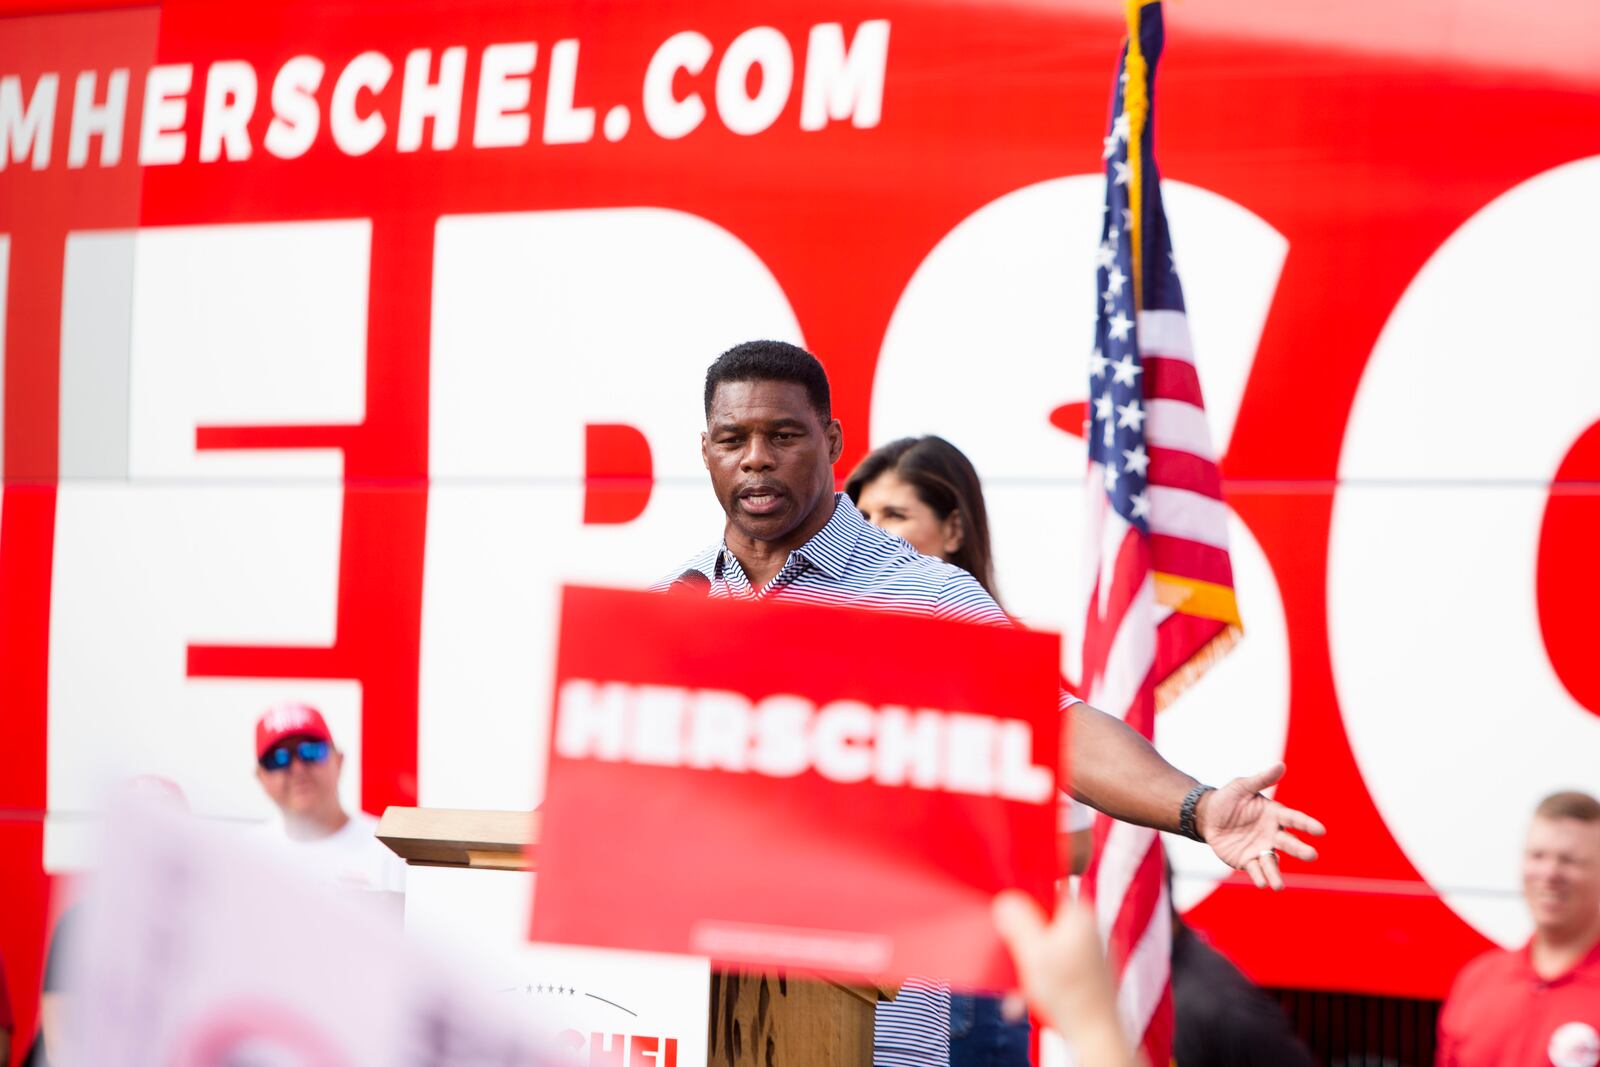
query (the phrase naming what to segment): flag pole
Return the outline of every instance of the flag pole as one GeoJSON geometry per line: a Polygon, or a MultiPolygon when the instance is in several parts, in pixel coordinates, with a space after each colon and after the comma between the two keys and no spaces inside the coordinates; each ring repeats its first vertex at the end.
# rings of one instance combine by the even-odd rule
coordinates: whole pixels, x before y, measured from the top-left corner
{"type": "Polygon", "coordinates": [[[1126,0],[1126,18],[1128,29],[1127,57],[1124,66],[1124,115],[1128,118],[1129,214],[1128,224],[1131,254],[1134,318],[1143,307],[1142,176],[1142,138],[1149,110],[1147,64],[1141,49],[1140,26],[1141,8],[1153,0],[1126,0]]]}

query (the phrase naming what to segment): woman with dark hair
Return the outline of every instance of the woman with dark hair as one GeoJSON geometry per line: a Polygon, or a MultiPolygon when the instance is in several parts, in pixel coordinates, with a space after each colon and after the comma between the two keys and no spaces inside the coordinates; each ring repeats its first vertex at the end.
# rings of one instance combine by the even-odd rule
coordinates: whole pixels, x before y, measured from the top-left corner
{"type": "Polygon", "coordinates": [[[988,521],[981,485],[973,465],[961,451],[940,436],[900,438],[871,452],[852,472],[844,489],[869,522],[905,539],[921,553],[943,559],[970,572],[997,602],[991,555],[988,521]]]}
{"type": "MultiPolygon", "coordinates": [[[[869,522],[908,541],[919,553],[945,560],[970,572],[998,604],[993,568],[988,517],[979,477],[970,460],[957,448],[939,436],[900,438],[869,453],[849,476],[844,490],[869,522]]],[[[949,994],[948,986],[912,978],[895,1001],[879,1005],[873,1062],[879,1067],[936,1060],[947,1035],[935,1032],[948,1014],[948,1061],[952,1067],[1027,1067],[1029,1060],[1029,1023],[1005,1021],[996,998],[949,994]]],[[[1076,817],[1072,823],[1072,870],[1078,873],[1087,862],[1090,834],[1076,817]]],[[[1075,817],[1091,814],[1075,804],[1071,810],[1075,817]]]]}

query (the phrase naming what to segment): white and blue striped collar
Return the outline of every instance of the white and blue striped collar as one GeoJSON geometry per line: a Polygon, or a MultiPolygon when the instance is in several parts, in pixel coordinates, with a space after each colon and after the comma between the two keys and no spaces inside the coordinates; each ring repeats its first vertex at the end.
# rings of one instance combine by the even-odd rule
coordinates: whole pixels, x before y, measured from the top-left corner
{"type": "MultiPolygon", "coordinates": [[[[836,493],[833,514],[823,528],[794,550],[781,569],[781,573],[792,573],[796,568],[790,564],[803,564],[836,581],[843,579],[848,572],[849,563],[863,534],[875,531],[845,493],[836,493]]],[[[724,579],[726,565],[737,560],[724,539],[715,557],[712,579],[724,579]]]]}

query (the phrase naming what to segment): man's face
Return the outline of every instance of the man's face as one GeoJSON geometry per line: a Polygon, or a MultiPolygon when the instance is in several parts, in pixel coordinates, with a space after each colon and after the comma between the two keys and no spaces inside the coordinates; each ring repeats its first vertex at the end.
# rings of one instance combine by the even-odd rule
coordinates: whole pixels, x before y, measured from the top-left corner
{"type": "MultiPolygon", "coordinates": [[[[338,783],[342,765],[342,754],[328,744],[326,757],[318,762],[308,762],[296,756],[285,766],[279,769],[268,769],[257,764],[257,776],[265,791],[286,817],[306,819],[320,817],[338,806],[338,783]]],[[[299,738],[284,741],[292,748],[298,746],[299,738]]]]}
{"type": "Polygon", "coordinates": [[[1586,822],[1569,818],[1548,819],[1536,817],[1531,824],[1525,848],[1523,866],[1523,892],[1536,927],[1556,931],[1579,930],[1593,922],[1600,909],[1600,822],[1586,822]]]}
{"type": "Polygon", "coordinates": [[[753,541],[781,541],[802,527],[833,494],[832,466],[842,451],[842,435],[837,419],[823,424],[802,385],[790,382],[759,380],[721,383],[714,394],[706,431],[702,436],[702,454],[716,494],[734,528],[753,541]]]}

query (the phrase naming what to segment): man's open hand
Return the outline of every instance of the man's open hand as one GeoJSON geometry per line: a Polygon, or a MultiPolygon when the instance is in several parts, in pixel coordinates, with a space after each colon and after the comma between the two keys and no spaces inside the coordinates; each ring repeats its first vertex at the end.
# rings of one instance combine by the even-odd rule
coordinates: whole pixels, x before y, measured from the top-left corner
{"type": "Polygon", "coordinates": [[[1201,798],[1197,811],[1197,830],[1219,858],[1233,868],[1245,870],[1257,887],[1281,890],[1284,885],[1278,862],[1279,851],[1308,862],[1317,859],[1317,850],[1294,834],[1298,832],[1318,837],[1326,832],[1321,822],[1262,795],[1261,791],[1275,784],[1284,775],[1285,765],[1279,762],[1257,775],[1235,779],[1201,798]]]}

